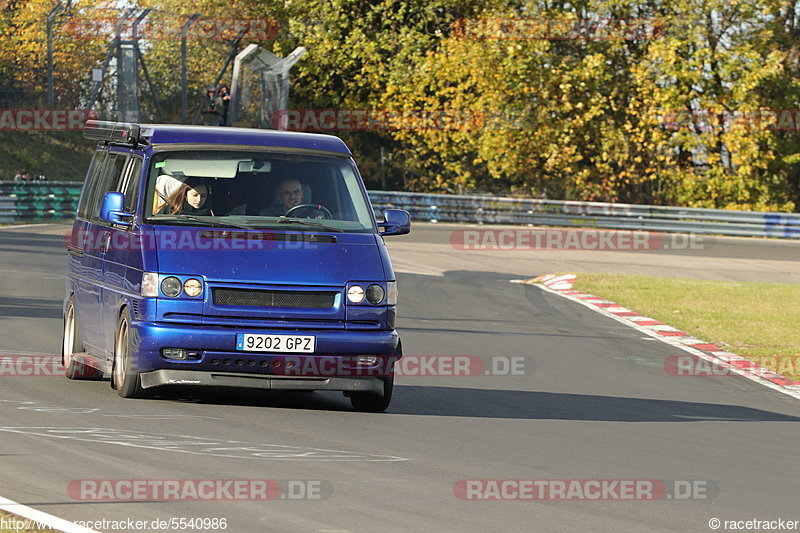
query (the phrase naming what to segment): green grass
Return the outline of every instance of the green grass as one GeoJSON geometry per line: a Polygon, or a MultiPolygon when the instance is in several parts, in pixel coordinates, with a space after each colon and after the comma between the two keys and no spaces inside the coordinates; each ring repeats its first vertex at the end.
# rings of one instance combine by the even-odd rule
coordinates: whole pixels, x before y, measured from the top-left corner
{"type": "MultiPolygon", "coordinates": [[[[579,273],[575,285],[575,289],[608,299],[648,317],[654,318],[702,340],[716,345],[745,357],[751,356],[759,364],[770,361],[765,356],[800,356],[800,284],[712,281],[631,275],[579,273]]],[[[788,377],[800,379],[800,373],[790,373],[788,377]]]]}
{"type": "Polygon", "coordinates": [[[94,150],[94,143],[84,138],[80,132],[37,132],[0,132],[0,181],[12,181],[18,168],[26,168],[31,174],[44,174],[49,181],[83,181],[94,150]]]}
{"type": "Polygon", "coordinates": [[[0,511],[0,526],[4,525],[8,526],[14,521],[13,523],[21,522],[24,524],[31,524],[32,527],[20,529],[4,527],[0,527],[0,533],[52,533],[55,529],[43,529],[35,528],[35,522],[25,518],[2,511],[0,511]]]}

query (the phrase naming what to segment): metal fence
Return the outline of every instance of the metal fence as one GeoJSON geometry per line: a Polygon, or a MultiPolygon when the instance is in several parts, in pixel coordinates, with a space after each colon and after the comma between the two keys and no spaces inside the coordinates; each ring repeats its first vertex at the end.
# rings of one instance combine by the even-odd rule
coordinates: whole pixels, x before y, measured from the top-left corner
{"type": "MultiPolygon", "coordinates": [[[[737,211],[605,203],[526,199],[483,196],[449,195],[378,191],[369,192],[377,216],[386,208],[396,208],[408,210],[414,220],[423,221],[599,228],[713,234],[740,236],[758,236],[800,239],[800,214],[737,211]]],[[[28,221],[50,221],[65,220],[74,216],[83,182],[0,182],[0,223],[28,221]]]]}
{"type": "Polygon", "coordinates": [[[77,207],[77,203],[83,186],[83,182],[0,182],[0,223],[22,222],[29,221],[56,221],[69,219],[74,217],[77,207]]]}
{"type": "Polygon", "coordinates": [[[687,208],[608,203],[506,198],[501,197],[430,194],[372,191],[370,196],[377,213],[389,207],[409,210],[413,219],[447,222],[600,228],[728,235],[735,236],[763,236],[785,238],[800,238],[800,214],[737,211],[713,209],[687,208]]]}

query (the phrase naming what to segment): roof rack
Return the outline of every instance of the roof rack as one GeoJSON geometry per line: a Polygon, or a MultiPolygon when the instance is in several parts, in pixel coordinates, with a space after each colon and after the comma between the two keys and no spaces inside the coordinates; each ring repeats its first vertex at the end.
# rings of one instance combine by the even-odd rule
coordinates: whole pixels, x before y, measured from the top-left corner
{"type": "Polygon", "coordinates": [[[130,144],[135,147],[139,144],[146,144],[140,135],[141,129],[139,125],[134,123],[91,120],[87,120],[84,127],[83,133],[86,138],[109,143],[117,143],[130,144]]]}

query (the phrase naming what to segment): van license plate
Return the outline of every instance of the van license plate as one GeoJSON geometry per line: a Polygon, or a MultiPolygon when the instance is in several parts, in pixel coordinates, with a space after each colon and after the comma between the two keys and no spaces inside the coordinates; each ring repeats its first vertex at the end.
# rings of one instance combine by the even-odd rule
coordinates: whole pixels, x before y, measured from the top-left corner
{"type": "Polygon", "coordinates": [[[315,350],[315,336],[275,335],[251,334],[237,334],[236,343],[236,349],[240,351],[263,352],[294,353],[313,353],[315,350]]]}

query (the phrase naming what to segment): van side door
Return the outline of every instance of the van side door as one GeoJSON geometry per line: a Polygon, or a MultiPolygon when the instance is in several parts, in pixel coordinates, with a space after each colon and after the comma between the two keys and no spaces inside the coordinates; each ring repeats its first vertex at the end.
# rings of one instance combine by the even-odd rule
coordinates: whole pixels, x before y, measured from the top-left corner
{"type": "Polygon", "coordinates": [[[67,236],[68,264],[68,279],[67,296],[72,295],[74,299],[80,338],[86,342],[90,335],[91,323],[89,319],[91,311],[91,299],[89,295],[93,289],[92,285],[87,281],[85,272],[86,264],[84,255],[93,245],[93,240],[89,232],[89,219],[88,208],[92,191],[103,172],[108,152],[104,149],[98,149],[93,157],[86,176],[75,219],[71,233],[67,236]]]}
{"type": "Polygon", "coordinates": [[[105,356],[105,345],[102,332],[101,293],[103,261],[110,239],[109,225],[99,219],[101,205],[106,192],[113,191],[128,160],[128,154],[109,150],[103,169],[97,177],[88,193],[86,212],[87,219],[85,244],[81,261],[81,269],[83,284],[78,298],[76,302],[83,344],[89,353],[96,356],[105,356]]]}
{"type": "Polygon", "coordinates": [[[120,305],[124,298],[137,299],[139,295],[131,292],[131,282],[136,276],[129,272],[130,266],[139,272],[137,279],[141,280],[141,268],[142,244],[139,238],[137,208],[139,196],[139,186],[142,169],[142,156],[133,154],[129,157],[112,190],[123,193],[125,200],[122,210],[131,214],[131,225],[126,227],[107,223],[108,243],[102,259],[102,277],[100,301],[102,317],[103,345],[104,349],[109,355],[113,354],[115,334],[118,323],[120,305]]]}

